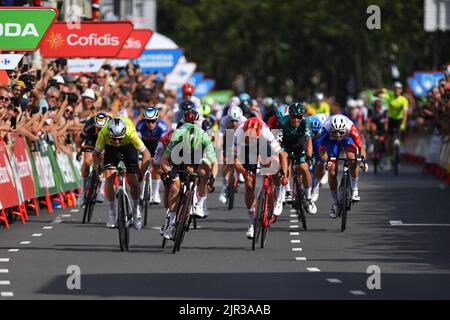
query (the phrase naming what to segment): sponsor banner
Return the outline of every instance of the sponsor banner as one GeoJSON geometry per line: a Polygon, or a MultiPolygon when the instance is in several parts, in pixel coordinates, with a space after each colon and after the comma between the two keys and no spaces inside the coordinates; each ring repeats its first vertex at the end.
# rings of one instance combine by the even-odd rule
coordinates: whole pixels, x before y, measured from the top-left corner
{"type": "MultiPolygon", "coordinates": [[[[204,74],[199,72],[195,72],[197,73],[194,73],[188,82],[194,86],[194,88],[200,83],[204,76],[204,74]]],[[[180,98],[182,97],[182,88],[178,88],[177,93],[177,97],[180,98]]]]}
{"type": "Polygon", "coordinates": [[[165,90],[176,90],[181,87],[190,80],[197,67],[195,63],[178,63],[172,72],[166,76],[164,87],[165,90]]]}
{"type": "Polygon", "coordinates": [[[50,26],[59,14],[55,8],[33,7],[20,8],[14,7],[0,7],[0,50],[5,51],[35,51],[39,46],[42,40],[48,31],[50,26]]]}
{"type": "Polygon", "coordinates": [[[209,79],[204,79],[198,84],[194,93],[194,96],[201,97],[205,96],[214,88],[215,84],[215,80],[209,79]]]}
{"type": "Polygon", "coordinates": [[[146,46],[153,34],[153,31],[148,29],[134,29],[131,33],[116,58],[121,59],[136,59],[140,57],[146,46]]]}
{"type": "Polygon", "coordinates": [[[17,191],[17,187],[13,173],[5,143],[2,141],[0,141],[0,197],[0,208],[8,208],[19,205],[19,197],[17,191]]]}
{"type": "Polygon", "coordinates": [[[38,174],[43,176],[43,178],[40,182],[39,188],[46,188],[49,195],[53,195],[58,193],[61,191],[60,186],[60,175],[59,171],[57,167],[53,149],[50,147],[52,146],[43,141],[42,140],[39,155],[41,165],[37,166],[38,174]]]}
{"type": "Polygon", "coordinates": [[[426,92],[415,78],[408,78],[407,81],[408,86],[415,96],[419,97],[427,95],[426,94],[426,92]]]}
{"type": "Polygon", "coordinates": [[[70,74],[91,73],[97,73],[104,63],[106,59],[69,59],[67,60],[68,72],[70,74]]]}
{"type": "Polygon", "coordinates": [[[23,57],[23,54],[0,54],[0,70],[14,70],[20,61],[23,57]]]}
{"type": "Polygon", "coordinates": [[[86,22],[82,21],[79,29],[70,29],[68,23],[57,23],[53,24],[42,42],[40,47],[42,56],[49,58],[57,58],[61,57],[68,58],[90,58],[94,57],[99,58],[113,58],[117,56],[133,28],[132,24],[128,21],[104,22],[86,22]]]}
{"type": "Polygon", "coordinates": [[[31,155],[31,164],[33,172],[34,180],[34,184],[36,197],[42,197],[46,195],[46,184],[45,175],[41,174],[39,174],[43,171],[43,167],[39,152],[31,152],[30,148],[29,146],[29,151],[31,155]]]}
{"type": "Polygon", "coordinates": [[[22,192],[22,200],[28,200],[36,198],[35,187],[33,175],[33,170],[31,162],[31,158],[28,152],[27,145],[24,137],[19,136],[17,133],[14,133],[15,142],[14,147],[14,153],[12,158],[16,168],[18,177],[20,181],[22,192]]]}
{"type": "Polygon", "coordinates": [[[434,87],[438,85],[440,80],[444,78],[445,76],[443,72],[433,71],[429,71],[431,72],[416,72],[414,73],[414,77],[422,88],[425,90],[425,94],[434,87]]]}
{"type": "Polygon", "coordinates": [[[139,58],[135,61],[140,67],[143,73],[151,73],[155,72],[160,73],[170,73],[175,67],[178,61],[183,54],[183,49],[173,49],[169,50],[145,50],[139,58]]]}
{"type": "Polygon", "coordinates": [[[66,154],[57,152],[56,155],[56,159],[57,165],[60,171],[62,180],[61,181],[61,187],[62,191],[68,191],[80,188],[80,182],[74,168],[72,159],[66,154]]]}

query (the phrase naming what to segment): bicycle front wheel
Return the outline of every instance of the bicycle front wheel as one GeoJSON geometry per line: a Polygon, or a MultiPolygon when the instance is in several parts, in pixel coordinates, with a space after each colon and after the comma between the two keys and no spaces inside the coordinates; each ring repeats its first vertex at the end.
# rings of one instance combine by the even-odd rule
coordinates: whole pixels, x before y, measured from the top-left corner
{"type": "Polygon", "coordinates": [[[190,205],[189,201],[191,197],[187,194],[182,201],[178,211],[177,212],[177,220],[175,233],[174,240],[174,245],[172,253],[175,253],[180,250],[182,240],[183,240],[186,229],[188,222],[190,210],[190,205]]]}
{"type": "Polygon", "coordinates": [[[307,230],[306,215],[306,207],[305,203],[306,203],[302,189],[300,185],[300,181],[296,178],[295,177],[294,186],[294,202],[296,203],[295,207],[297,215],[302,224],[302,226],[305,231],[307,230]]]}
{"type": "Polygon", "coordinates": [[[233,210],[234,206],[234,197],[235,179],[235,175],[234,171],[230,173],[228,181],[227,192],[228,206],[228,210],[233,210]]]}
{"type": "Polygon", "coordinates": [[[262,189],[260,194],[258,198],[258,200],[255,219],[254,220],[254,233],[252,241],[252,250],[255,250],[261,234],[265,208],[266,196],[267,196],[266,191],[265,189],[262,189]]]}
{"type": "Polygon", "coordinates": [[[347,215],[349,208],[350,210],[351,202],[351,192],[350,179],[349,175],[347,175],[343,177],[342,185],[341,210],[341,232],[344,232],[346,228],[347,220],[347,215]]]}
{"type": "Polygon", "coordinates": [[[151,195],[150,192],[151,192],[150,187],[151,183],[150,178],[148,175],[145,180],[144,193],[143,205],[144,213],[144,226],[147,226],[148,221],[148,217],[149,203],[151,195]]]}
{"type": "Polygon", "coordinates": [[[129,235],[129,231],[127,223],[126,215],[127,215],[126,209],[125,196],[123,190],[119,190],[118,195],[118,222],[119,238],[120,248],[122,252],[128,250],[129,235]]]}

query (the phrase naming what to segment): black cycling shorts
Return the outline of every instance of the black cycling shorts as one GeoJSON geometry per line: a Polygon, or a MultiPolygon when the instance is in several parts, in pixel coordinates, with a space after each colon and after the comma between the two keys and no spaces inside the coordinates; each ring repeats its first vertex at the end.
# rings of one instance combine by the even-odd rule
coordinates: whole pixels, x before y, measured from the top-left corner
{"type": "Polygon", "coordinates": [[[400,131],[400,127],[403,121],[404,120],[398,120],[390,118],[389,117],[388,128],[390,135],[393,135],[399,132],[400,131]]]}
{"type": "Polygon", "coordinates": [[[89,137],[87,137],[84,143],[83,149],[84,147],[84,152],[93,152],[94,149],[96,144],[96,139],[89,137]]]}
{"type": "Polygon", "coordinates": [[[117,167],[122,158],[128,173],[137,173],[138,165],[138,152],[132,144],[128,144],[130,145],[117,147],[106,145],[105,149],[104,162],[104,167],[106,168],[117,167]]]}

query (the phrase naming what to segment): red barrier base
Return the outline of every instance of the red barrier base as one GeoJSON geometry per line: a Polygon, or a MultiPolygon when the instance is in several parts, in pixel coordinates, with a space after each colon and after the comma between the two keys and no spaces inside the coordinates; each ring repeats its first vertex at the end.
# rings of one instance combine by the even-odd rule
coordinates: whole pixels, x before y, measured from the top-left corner
{"type": "Polygon", "coordinates": [[[448,185],[450,185],[450,174],[447,169],[433,163],[425,163],[425,158],[407,154],[403,154],[402,159],[406,161],[414,164],[423,165],[422,172],[422,173],[434,175],[437,178],[448,185]]]}
{"type": "Polygon", "coordinates": [[[54,211],[53,208],[49,194],[48,196],[47,194],[44,198],[44,200],[41,200],[40,203],[46,206],[49,213],[49,214],[53,214],[54,211]]]}
{"type": "Polygon", "coordinates": [[[0,214],[0,221],[3,221],[4,225],[5,230],[6,229],[9,229],[9,225],[7,217],[4,209],[1,209],[0,214]]]}
{"type": "Polygon", "coordinates": [[[39,216],[39,208],[38,203],[36,197],[35,199],[29,200],[28,204],[27,202],[27,207],[32,209],[33,211],[34,209],[35,215],[35,216],[39,216]]]}
{"type": "Polygon", "coordinates": [[[11,213],[16,216],[20,217],[21,221],[22,224],[26,224],[25,223],[28,218],[28,216],[26,212],[25,204],[20,205],[22,206],[18,206],[13,208],[11,213]]]}

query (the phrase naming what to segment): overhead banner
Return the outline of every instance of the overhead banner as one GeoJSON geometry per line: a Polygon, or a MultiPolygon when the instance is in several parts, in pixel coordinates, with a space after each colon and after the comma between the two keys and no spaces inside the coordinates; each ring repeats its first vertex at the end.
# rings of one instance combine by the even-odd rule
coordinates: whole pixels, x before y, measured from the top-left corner
{"type": "Polygon", "coordinates": [[[19,8],[17,7],[0,7],[0,50],[5,51],[35,51],[39,46],[41,41],[58,15],[58,11],[54,8],[34,7],[19,8]]]}
{"type": "Polygon", "coordinates": [[[415,72],[414,75],[415,79],[416,79],[421,87],[427,92],[433,88],[433,87],[438,85],[440,80],[444,78],[445,76],[443,72],[437,72],[431,71],[429,72],[415,72]]]}
{"type": "Polygon", "coordinates": [[[67,61],[68,73],[70,74],[91,73],[97,73],[104,63],[106,59],[68,59],[67,61]]]}
{"type": "Polygon", "coordinates": [[[116,58],[119,59],[136,59],[140,57],[146,46],[153,34],[153,31],[148,29],[134,29],[129,36],[116,58]]]}
{"type": "Polygon", "coordinates": [[[106,63],[108,63],[112,66],[116,67],[117,68],[123,68],[127,66],[127,64],[131,61],[128,59],[110,59],[112,60],[107,60],[106,63]]]}
{"type": "Polygon", "coordinates": [[[215,85],[215,80],[209,79],[205,79],[201,81],[197,86],[194,93],[194,96],[201,97],[205,96],[211,91],[212,91],[215,85]]]}
{"type": "Polygon", "coordinates": [[[178,63],[172,72],[167,75],[165,80],[164,89],[167,90],[176,90],[181,87],[190,80],[197,67],[195,63],[178,63]]]}
{"type": "Polygon", "coordinates": [[[23,54],[0,54],[0,70],[14,70],[23,57],[23,54]]]}
{"type": "Polygon", "coordinates": [[[411,78],[411,77],[407,79],[407,82],[410,89],[416,97],[426,96],[426,92],[415,78],[411,78]]]}
{"type": "Polygon", "coordinates": [[[101,22],[86,22],[82,21],[79,29],[71,29],[67,23],[56,23],[52,25],[46,36],[43,40],[40,47],[42,56],[49,58],[58,58],[62,57],[67,58],[113,58],[117,56],[131,32],[133,27],[130,21],[101,22]]]}
{"type": "Polygon", "coordinates": [[[0,141],[0,196],[0,208],[8,208],[19,205],[19,199],[16,186],[14,177],[13,172],[5,145],[3,141],[0,141]]]}
{"type": "Polygon", "coordinates": [[[174,68],[180,58],[183,54],[183,49],[175,49],[173,50],[145,50],[142,54],[136,61],[136,62],[144,73],[150,73],[154,72],[163,73],[170,73],[174,68]]]}

